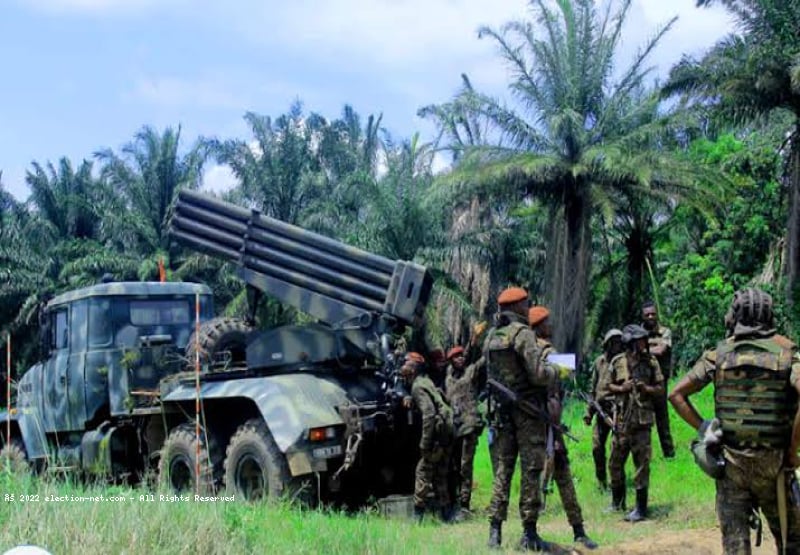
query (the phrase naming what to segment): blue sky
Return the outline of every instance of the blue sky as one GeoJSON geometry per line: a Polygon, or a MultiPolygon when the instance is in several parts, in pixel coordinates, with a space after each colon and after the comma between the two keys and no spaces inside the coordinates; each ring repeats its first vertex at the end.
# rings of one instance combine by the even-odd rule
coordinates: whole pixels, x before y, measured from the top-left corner
{"type": "MultiPolygon", "coordinates": [[[[187,145],[199,136],[249,137],[242,116],[246,110],[273,116],[284,113],[295,99],[301,99],[306,109],[334,118],[348,102],[361,114],[384,113],[384,125],[399,139],[418,131],[429,140],[434,130],[415,116],[419,106],[447,101],[460,85],[460,73],[467,73],[478,90],[504,96],[505,69],[490,41],[477,39],[478,25],[497,25],[526,15],[527,0],[185,0],[0,0],[0,57],[3,79],[0,88],[0,168],[5,188],[21,199],[26,199],[25,171],[34,160],[44,163],[66,156],[77,163],[102,148],[120,149],[145,124],[160,128],[181,125],[187,145]]],[[[695,9],[693,0],[634,0],[624,38],[622,56],[628,56],[673,15],[680,19],[651,59],[662,76],[683,53],[699,54],[732,28],[721,10],[695,9]]],[[[225,169],[211,165],[206,174],[206,186],[222,188],[230,178],[225,169]]]]}

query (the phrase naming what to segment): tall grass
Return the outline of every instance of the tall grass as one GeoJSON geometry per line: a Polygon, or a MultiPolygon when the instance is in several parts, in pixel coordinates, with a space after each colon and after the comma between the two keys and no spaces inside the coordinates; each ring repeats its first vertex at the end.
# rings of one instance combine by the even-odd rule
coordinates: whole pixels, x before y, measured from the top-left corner
{"type": "MultiPolygon", "coordinates": [[[[45,547],[55,555],[66,554],[201,553],[218,554],[270,553],[381,554],[434,553],[453,554],[486,552],[487,521],[484,515],[462,524],[447,526],[429,522],[419,525],[401,520],[389,520],[370,510],[351,516],[329,511],[304,511],[292,506],[268,503],[252,504],[237,502],[197,503],[193,501],[161,501],[157,492],[153,501],[146,501],[149,490],[108,486],[86,486],[50,477],[32,478],[5,474],[0,477],[0,551],[19,544],[30,543],[45,547]],[[118,500],[90,501],[76,498],[101,495],[108,499],[115,495],[118,500]]],[[[580,442],[568,445],[577,490],[589,534],[605,546],[650,535],[656,531],[711,527],[715,524],[713,483],[695,467],[687,447],[694,432],[673,415],[672,427],[678,450],[677,458],[668,462],[661,458],[655,430],[650,493],[653,519],[634,525],[623,522],[620,514],[603,512],[610,499],[596,488],[591,451],[591,430],[581,422],[584,406],[572,401],[565,412],[565,419],[580,442]]],[[[543,537],[569,544],[573,538],[557,494],[553,494],[539,525],[543,537]]],[[[480,513],[489,503],[491,491],[491,470],[484,436],[476,460],[474,506],[480,513]]],[[[522,529],[514,506],[504,532],[510,550],[516,542],[522,529]]],[[[709,388],[695,397],[701,412],[710,416],[713,405],[709,388]]],[[[512,503],[518,500],[518,478],[512,486],[512,503]]],[[[629,506],[634,494],[629,488],[629,506]]]]}

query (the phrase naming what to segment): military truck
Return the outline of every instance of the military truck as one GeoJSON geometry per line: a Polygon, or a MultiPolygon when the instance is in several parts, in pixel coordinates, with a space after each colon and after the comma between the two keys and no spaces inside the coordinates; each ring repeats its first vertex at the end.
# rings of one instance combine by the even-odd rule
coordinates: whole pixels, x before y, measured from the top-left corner
{"type": "Polygon", "coordinates": [[[426,268],[410,262],[390,260],[200,193],[183,191],[176,201],[169,231],[176,242],[234,264],[248,291],[250,317],[243,320],[215,317],[211,290],[204,285],[191,283],[103,283],[59,295],[47,303],[42,317],[45,359],[31,368],[19,380],[16,405],[10,413],[0,413],[1,458],[36,469],[76,470],[88,475],[136,481],[151,473],[174,492],[199,488],[204,494],[224,489],[246,500],[290,494],[310,503],[325,499],[359,504],[368,498],[411,492],[418,426],[402,404],[395,370],[394,339],[408,326],[419,326],[433,283],[426,268]],[[265,294],[314,318],[313,323],[257,331],[252,324],[259,301],[265,294]],[[198,399],[201,434],[195,434],[198,399]],[[199,386],[193,368],[200,361],[199,386]],[[11,437],[5,432],[10,419],[11,437]]]}

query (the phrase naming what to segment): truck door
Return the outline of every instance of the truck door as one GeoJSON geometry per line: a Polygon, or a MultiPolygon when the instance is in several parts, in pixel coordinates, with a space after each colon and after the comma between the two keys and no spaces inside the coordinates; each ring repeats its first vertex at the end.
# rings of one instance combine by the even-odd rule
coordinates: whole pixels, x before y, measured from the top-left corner
{"type": "Polygon", "coordinates": [[[50,356],[46,363],[44,378],[47,397],[44,409],[45,419],[44,425],[47,432],[63,431],[67,429],[68,407],[68,393],[69,339],[69,314],[68,305],[54,309],[50,314],[51,322],[50,356]]]}
{"type": "Polygon", "coordinates": [[[69,359],[67,366],[67,429],[71,431],[78,431],[84,429],[86,418],[85,385],[85,366],[87,354],[88,320],[88,299],[72,303],[70,313],[69,334],[70,338],[69,359]]]}

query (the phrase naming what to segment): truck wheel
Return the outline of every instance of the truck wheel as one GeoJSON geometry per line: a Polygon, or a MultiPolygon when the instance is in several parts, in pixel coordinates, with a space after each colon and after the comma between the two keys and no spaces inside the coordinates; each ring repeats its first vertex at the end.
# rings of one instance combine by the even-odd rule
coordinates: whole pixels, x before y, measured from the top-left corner
{"type": "Polygon", "coordinates": [[[18,440],[14,439],[6,443],[0,450],[0,469],[4,471],[9,469],[12,473],[23,474],[31,473],[32,468],[28,460],[23,446],[18,440]]]}
{"type": "Polygon", "coordinates": [[[215,318],[202,324],[199,329],[191,335],[185,351],[189,366],[194,368],[198,343],[199,343],[200,361],[201,365],[207,364],[211,367],[217,360],[217,355],[226,352],[230,353],[230,366],[244,365],[246,361],[247,336],[254,329],[242,320],[230,318],[215,318]]]}
{"type": "MultiPolygon", "coordinates": [[[[195,425],[187,423],[179,426],[172,430],[161,448],[158,473],[160,485],[174,492],[180,492],[195,491],[196,484],[195,461],[197,450],[195,434],[195,425]]],[[[201,495],[213,493],[219,472],[219,450],[216,446],[213,436],[209,434],[210,449],[207,445],[201,430],[199,486],[196,487],[201,495]]]]}
{"type": "Polygon", "coordinates": [[[290,488],[292,480],[285,458],[275,443],[265,424],[259,419],[251,419],[241,425],[231,439],[227,449],[224,463],[226,488],[229,493],[251,501],[266,498],[275,499],[291,493],[290,488]]]}

